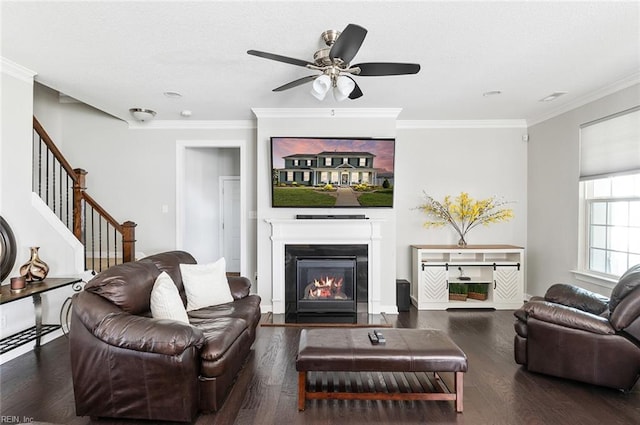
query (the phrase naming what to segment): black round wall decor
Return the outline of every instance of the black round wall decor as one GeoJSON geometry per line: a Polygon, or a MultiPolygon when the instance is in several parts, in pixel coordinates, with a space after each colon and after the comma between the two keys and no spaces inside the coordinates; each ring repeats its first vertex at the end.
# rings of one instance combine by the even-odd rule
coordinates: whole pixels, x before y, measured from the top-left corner
{"type": "Polygon", "coordinates": [[[0,216],[0,282],[4,280],[10,273],[14,265],[16,257],[16,245],[15,238],[10,226],[2,216],[0,216]]]}

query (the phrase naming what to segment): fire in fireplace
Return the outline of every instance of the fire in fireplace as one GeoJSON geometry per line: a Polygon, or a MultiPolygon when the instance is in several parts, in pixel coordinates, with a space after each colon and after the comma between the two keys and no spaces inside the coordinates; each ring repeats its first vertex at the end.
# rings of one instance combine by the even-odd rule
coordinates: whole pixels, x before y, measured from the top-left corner
{"type": "Polygon", "coordinates": [[[356,305],[355,289],[356,277],[356,257],[337,258],[333,257],[318,257],[314,258],[300,258],[296,259],[297,313],[318,313],[333,312],[356,313],[356,305]]]}
{"type": "Polygon", "coordinates": [[[348,299],[342,288],[344,279],[340,277],[326,276],[319,279],[314,279],[314,281],[305,287],[303,294],[303,299],[348,299]]]}

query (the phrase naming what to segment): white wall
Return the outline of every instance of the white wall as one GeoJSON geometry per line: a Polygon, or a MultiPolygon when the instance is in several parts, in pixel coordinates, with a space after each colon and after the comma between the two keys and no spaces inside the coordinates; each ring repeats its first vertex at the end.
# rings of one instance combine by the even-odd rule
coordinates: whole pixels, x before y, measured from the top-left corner
{"type": "Polygon", "coordinates": [[[608,296],[610,292],[610,285],[600,286],[583,281],[577,281],[570,271],[576,269],[578,258],[578,224],[579,204],[578,195],[579,159],[579,126],[584,123],[621,111],[640,104],[640,85],[635,85],[533,126],[529,128],[530,140],[528,144],[528,196],[529,200],[528,227],[528,265],[527,269],[528,291],[530,295],[543,295],[548,287],[557,282],[573,283],[608,296]]]}
{"type": "MultiPolygon", "coordinates": [[[[389,266],[383,270],[381,299],[389,308],[382,307],[382,311],[390,312],[395,310],[395,265],[396,251],[395,238],[396,229],[395,209],[379,208],[368,209],[350,208],[341,212],[331,209],[314,208],[310,209],[271,208],[270,136],[363,137],[395,137],[396,116],[400,110],[386,110],[325,109],[267,110],[254,109],[258,118],[256,147],[257,169],[257,227],[258,293],[262,298],[265,309],[271,309],[272,292],[271,229],[265,219],[293,219],[298,214],[364,214],[369,217],[385,220],[382,226],[383,240],[389,241],[383,245],[383,256],[389,259],[389,266]]],[[[398,168],[397,160],[394,168],[398,168]]]]}
{"type": "Polygon", "coordinates": [[[467,236],[471,243],[502,243],[526,246],[527,293],[538,296],[556,281],[575,281],[569,271],[575,267],[577,255],[577,198],[578,126],[582,123],[638,104],[638,85],[526,129],[519,121],[501,122],[407,122],[383,119],[355,117],[304,117],[293,119],[266,117],[259,119],[259,131],[242,125],[203,129],[129,129],[127,124],[82,104],[51,104],[55,97],[50,94],[36,96],[36,107],[47,102],[46,120],[59,118],[58,130],[63,138],[64,150],[73,166],[88,169],[88,191],[121,221],[132,220],[137,222],[137,250],[150,254],[175,248],[175,140],[246,140],[249,165],[247,200],[248,277],[259,276],[258,290],[267,306],[270,302],[270,259],[265,258],[268,231],[264,218],[294,217],[296,213],[329,213],[317,210],[291,211],[269,208],[269,139],[272,135],[396,137],[396,159],[395,206],[393,210],[363,210],[358,212],[387,219],[392,225],[384,229],[390,246],[387,256],[396,263],[384,280],[388,284],[385,294],[394,305],[396,278],[411,278],[410,244],[456,243],[456,235],[448,229],[426,229],[421,226],[425,217],[414,208],[421,202],[423,190],[438,199],[464,191],[479,198],[495,195],[514,202],[515,217],[512,221],[475,229],[467,236]],[[169,205],[169,213],[162,213],[163,204],[169,205]],[[521,137],[528,132],[530,142],[524,142],[521,137]]]}
{"type": "Polygon", "coordinates": [[[475,229],[468,234],[469,242],[477,244],[509,244],[526,246],[527,200],[527,145],[522,138],[526,131],[524,121],[504,121],[487,123],[451,122],[405,122],[387,118],[367,118],[364,110],[361,118],[296,118],[294,112],[287,118],[258,118],[258,176],[266,176],[258,180],[258,257],[259,293],[268,304],[271,296],[271,284],[270,229],[263,219],[272,218],[294,218],[296,214],[313,214],[336,213],[336,211],[274,209],[270,207],[269,166],[269,136],[351,136],[396,137],[395,180],[395,198],[393,210],[376,209],[348,210],[347,213],[362,213],[370,217],[388,220],[383,230],[384,256],[396,263],[385,269],[381,298],[388,307],[387,312],[392,311],[395,304],[395,278],[411,279],[411,259],[410,244],[455,244],[458,239],[450,229],[425,229],[422,224],[427,218],[414,208],[423,201],[423,190],[438,199],[465,191],[478,199],[495,195],[513,202],[515,217],[512,221],[475,229]]]}
{"type": "MultiPolygon", "coordinates": [[[[0,213],[10,225],[15,236],[17,248],[16,262],[12,271],[3,284],[9,283],[9,277],[19,275],[19,267],[30,258],[30,246],[40,246],[40,257],[50,266],[49,277],[78,276],[82,271],[81,246],[67,229],[50,225],[57,219],[37,197],[32,195],[31,165],[32,157],[33,73],[3,60],[0,74],[2,90],[0,160],[0,213]]],[[[1,338],[34,325],[34,311],[31,297],[25,299],[2,305],[0,314],[2,319],[1,338]]],[[[71,287],[42,294],[43,323],[59,323],[59,314],[60,308],[65,299],[72,294],[71,287]]],[[[0,358],[0,362],[5,362],[33,348],[33,342],[4,354],[0,358]]],[[[43,341],[48,341],[62,334],[58,332],[46,336],[43,341]]]]}
{"type": "Polygon", "coordinates": [[[411,280],[411,244],[456,244],[459,238],[450,227],[426,228],[422,225],[428,218],[415,208],[424,201],[424,192],[440,201],[447,195],[456,196],[464,191],[477,200],[493,196],[512,202],[508,206],[514,210],[514,219],[508,222],[477,227],[469,232],[466,239],[469,244],[510,244],[524,247],[527,243],[526,225],[527,221],[527,162],[526,157],[527,145],[521,138],[527,132],[522,121],[508,121],[491,123],[439,122],[436,129],[427,121],[409,126],[401,121],[397,132],[396,167],[397,267],[397,277],[411,280]]]}
{"type": "MultiPolygon", "coordinates": [[[[65,151],[73,166],[88,169],[88,192],[119,219],[137,221],[137,250],[149,254],[175,248],[175,140],[219,140],[245,138],[250,159],[249,188],[246,202],[249,213],[247,241],[249,261],[248,277],[253,279],[257,271],[258,279],[255,288],[262,297],[265,308],[270,307],[271,285],[270,232],[264,218],[291,218],[300,213],[335,213],[335,210],[307,210],[271,209],[270,202],[269,139],[272,135],[287,136],[339,136],[396,137],[396,158],[395,205],[394,209],[350,209],[348,213],[363,213],[370,217],[384,219],[385,256],[391,264],[385,271],[383,297],[390,306],[395,306],[395,278],[411,279],[410,244],[456,243],[455,235],[447,229],[425,229],[422,225],[425,217],[414,209],[422,200],[422,190],[437,198],[466,191],[476,197],[499,196],[512,201],[516,216],[513,221],[475,230],[469,234],[470,243],[505,243],[524,246],[526,242],[526,143],[521,140],[526,130],[522,121],[471,124],[464,122],[439,123],[437,127],[428,122],[399,122],[394,118],[355,116],[352,108],[347,117],[327,116],[265,117],[259,119],[257,135],[246,129],[177,130],[163,129],[132,130],[124,123],[82,104],[57,105],[62,110],[65,151]],[[168,213],[161,213],[163,203],[170,206],[168,213]],[[121,196],[127,203],[119,202],[121,196]]],[[[284,111],[289,114],[302,113],[297,111],[284,111]]]]}
{"type": "Polygon", "coordinates": [[[33,114],[44,128],[47,133],[52,139],[60,150],[64,151],[64,147],[62,135],[62,124],[61,110],[58,106],[60,102],[60,96],[58,92],[52,89],[34,82],[33,91],[33,99],[38,99],[33,101],[33,114]]]}
{"type": "MultiPolygon", "coordinates": [[[[246,140],[250,167],[253,163],[253,150],[254,130],[250,128],[199,129],[185,128],[129,128],[128,124],[85,105],[79,104],[59,104],[63,123],[62,134],[65,155],[73,167],[84,168],[87,172],[87,192],[119,222],[130,220],[137,223],[136,232],[136,251],[148,255],[174,249],[176,245],[176,141],[201,140],[246,140]],[[168,210],[164,213],[163,205],[168,205],[168,210]]],[[[255,191],[249,183],[248,199],[255,199],[255,191]]],[[[254,181],[254,172],[249,168],[247,180],[254,181]]],[[[254,202],[248,201],[249,208],[255,208],[254,202]]]]}

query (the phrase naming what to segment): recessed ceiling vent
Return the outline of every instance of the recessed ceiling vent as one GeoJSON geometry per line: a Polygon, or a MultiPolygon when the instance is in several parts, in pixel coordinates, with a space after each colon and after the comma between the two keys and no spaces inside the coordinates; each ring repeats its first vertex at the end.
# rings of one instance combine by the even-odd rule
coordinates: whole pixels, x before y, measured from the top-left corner
{"type": "Polygon", "coordinates": [[[564,95],[568,93],[564,91],[558,91],[560,92],[555,92],[539,100],[541,102],[550,102],[555,100],[559,97],[564,95]]]}

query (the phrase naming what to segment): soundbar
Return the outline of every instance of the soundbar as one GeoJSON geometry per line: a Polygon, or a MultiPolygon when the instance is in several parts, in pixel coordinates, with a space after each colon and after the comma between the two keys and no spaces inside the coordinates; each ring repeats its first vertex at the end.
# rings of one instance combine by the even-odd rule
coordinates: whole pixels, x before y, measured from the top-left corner
{"type": "Polygon", "coordinates": [[[334,215],[312,215],[300,214],[296,215],[296,219],[366,219],[367,217],[363,214],[356,214],[334,215]]]}

